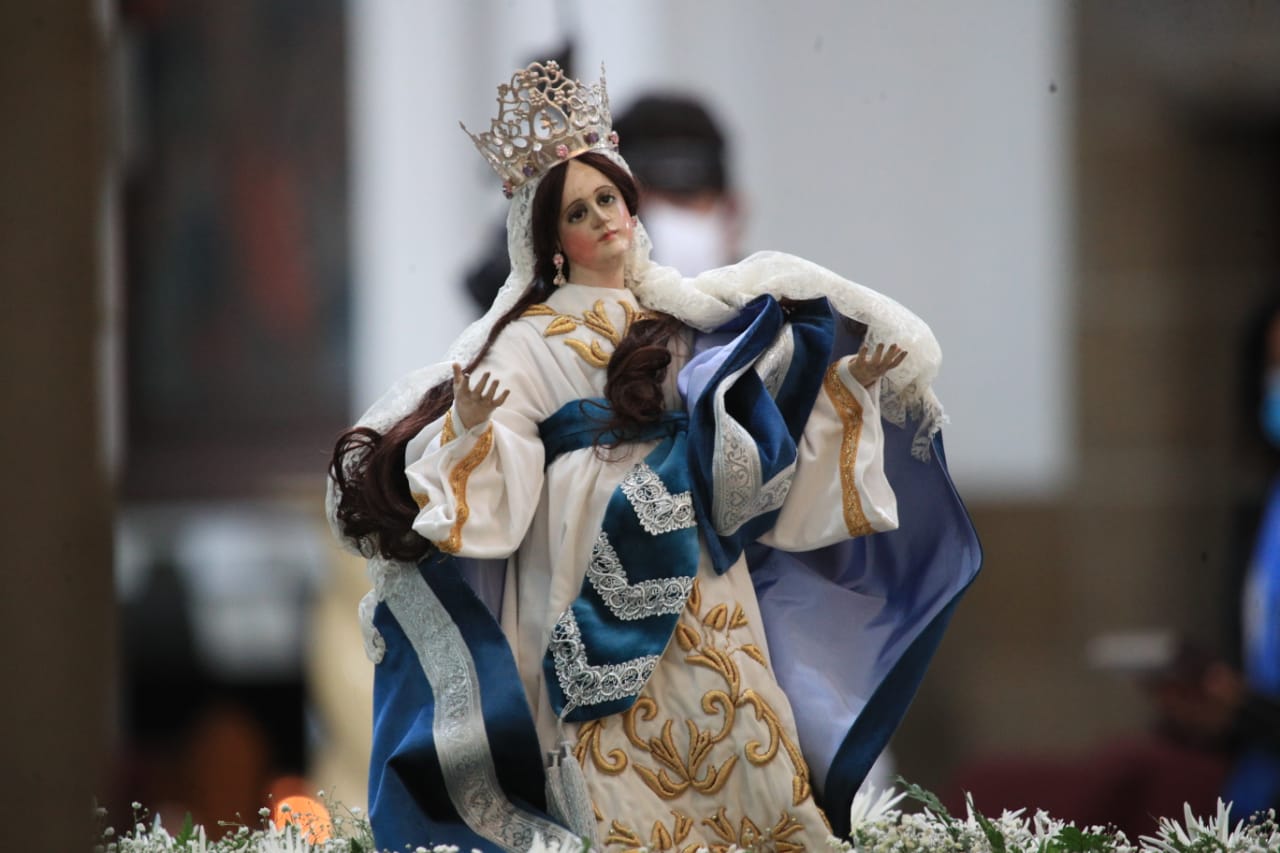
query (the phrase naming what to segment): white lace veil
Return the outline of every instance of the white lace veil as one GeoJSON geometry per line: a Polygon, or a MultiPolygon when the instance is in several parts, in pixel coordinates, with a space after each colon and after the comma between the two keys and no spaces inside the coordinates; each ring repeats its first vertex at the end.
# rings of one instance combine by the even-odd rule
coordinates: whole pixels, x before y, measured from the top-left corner
{"type": "MultiPolygon", "coordinates": [[[[707,332],[732,318],[744,305],[763,293],[797,300],[825,296],[839,314],[867,325],[867,344],[895,343],[909,352],[907,359],[884,378],[881,390],[881,411],[889,421],[900,424],[908,417],[919,422],[913,450],[921,458],[927,458],[931,438],[944,422],[943,410],[931,388],[941,363],[941,349],[926,323],[891,298],[843,278],[818,265],[780,252],[759,252],[734,265],[708,271],[693,278],[683,278],[677,270],[650,262],[651,241],[640,223],[627,263],[626,283],[643,307],[675,316],[694,328],[707,332]]],[[[455,340],[442,361],[419,369],[401,378],[361,416],[357,424],[382,433],[414,410],[429,389],[451,377],[451,363],[468,364],[482,348],[497,320],[513,308],[533,282],[535,262],[532,233],[532,202],[542,177],[530,180],[515,190],[506,222],[511,271],[490,308],[455,340]]],[[[335,515],[337,500],[336,485],[330,480],[326,503],[327,514],[335,533],[346,545],[369,556],[373,554],[342,534],[335,515]]],[[[629,172],[626,161],[613,150],[597,149],[629,172]]]]}

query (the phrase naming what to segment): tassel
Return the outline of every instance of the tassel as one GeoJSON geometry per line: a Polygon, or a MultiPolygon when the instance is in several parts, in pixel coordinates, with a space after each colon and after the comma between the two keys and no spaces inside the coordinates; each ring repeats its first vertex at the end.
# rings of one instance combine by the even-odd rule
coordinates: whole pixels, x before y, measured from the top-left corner
{"type": "Polygon", "coordinates": [[[546,790],[548,808],[552,816],[584,839],[590,849],[600,848],[600,843],[597,835],[594,809],[587,791],[586,781],[581,767],[573,755],[570,744],[566,741],[561,743],[558,749],[547,753],[546,790]]]}

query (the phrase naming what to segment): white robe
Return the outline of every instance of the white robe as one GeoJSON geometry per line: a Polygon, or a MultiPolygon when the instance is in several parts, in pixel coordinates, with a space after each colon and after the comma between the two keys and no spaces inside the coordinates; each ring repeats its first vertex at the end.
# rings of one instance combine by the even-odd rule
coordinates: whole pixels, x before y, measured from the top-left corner
{"type": "MultiPolygon", "coordinates": [[[[410,490],[421,508],[413,529],[443,550],[466,557],[509,560],[500,622],[513,652],[545,752],[567,738],[583,766],[603,841],[608,849],[676,849],[771,843],[781,850],[821,849],[828,835],[825,819],[815,805],[789,702],[771,672],[765,634],[745,559],[717,576],[703,548],[693,592],[658,667],[632,710],[589,723],[560,725],[547,699],[542,663],[553,624],[578,596],[607,503],[622,478],[657,442],[645,442],[602,451],[589,448],[568,452],[546,467],[537,425],[569,401],[603,396],[608,356],[641,310],[628,290],[568,284],[504,329],[472,376],[490,372],[511,395],[488,420],[464,430],[453,412],[427,426],[405,449],[410,490]]],[[[897,528],[897,502],[884,474],[878,392],[854,381],[845,358],[832,366],[803,432],[793,484],[774,528],[759,541],[779,549],[811,550],[852,536],[897,528]]],[[[687,329],[670,343],[673,359],[666,378],[667,408],[682,408],[674,379],[690,355],[692,331],[687,329]]]]}

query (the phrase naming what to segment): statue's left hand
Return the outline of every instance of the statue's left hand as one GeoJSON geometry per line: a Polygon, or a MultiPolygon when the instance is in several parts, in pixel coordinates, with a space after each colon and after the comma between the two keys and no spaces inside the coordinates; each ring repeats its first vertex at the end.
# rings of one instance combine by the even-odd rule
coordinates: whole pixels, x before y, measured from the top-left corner
{"type": "Polygon", "coordinates": [[[887,372],[901,364],[908,353],[894,344],[886,348],[882,342],[876,346],[874,352],[870,352],[865,344],[861,348],[850,365],[850,373],[864,387],[870,388],[882,378],[887,372]]]}

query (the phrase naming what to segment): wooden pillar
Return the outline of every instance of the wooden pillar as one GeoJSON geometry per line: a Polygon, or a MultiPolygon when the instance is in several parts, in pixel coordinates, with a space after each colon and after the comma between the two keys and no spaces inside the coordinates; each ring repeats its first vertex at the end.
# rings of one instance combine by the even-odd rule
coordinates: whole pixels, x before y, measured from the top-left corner
{"type": "Polygon", "coordinates": [[[0,3],[0,306],[0,483],[0,779],[0,799],[7,815],[0,823],[0,850],[88,850],[92,843],[91,799],[101,789],[113,714],[112,679],[115,663],[115,624],[111,553],[111,497],[103,451],[99,351],[103,328],[101,222],[105,138],[104,33],[94,11],[110,3],[0,3]]]}

